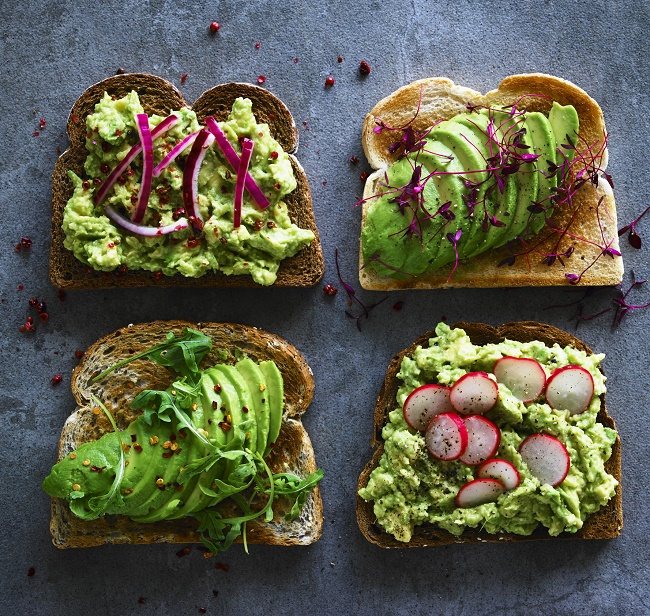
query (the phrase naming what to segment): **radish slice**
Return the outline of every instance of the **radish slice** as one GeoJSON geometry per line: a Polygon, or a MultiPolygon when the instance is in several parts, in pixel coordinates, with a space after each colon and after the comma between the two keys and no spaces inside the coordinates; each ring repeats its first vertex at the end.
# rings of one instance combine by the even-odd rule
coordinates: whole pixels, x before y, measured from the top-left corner
{"type": "Polygon", "coordinates": [[[496,362],[493,370],[498,382],[504,384],[512,393],[515,397],[524,402],[530,402],[536,399],[543,393],[546,382],[546,374],[540,363],[531,358],[518,358],[506,356],[496,362]]]}
{"type": "MultiPolygon", "coordinates": [[[[215,140],[214,136],[206,129],[202,129],[196,137],[186,161],[184,169],[182,190],[185,209],[191,221],[198,221],[199,223],[203,220],[200,213],[198,203],[198,179],[201,166],[208,149],[215,140]]],[[[200,225],[193,222],[193,226],[197,227],[200,225]]]]}
{"type": "Polygon", "coordinates": [[[563,482],[570,469],[570,456],[564,444],[556,438],[546,433],[536,433],[527,437],[520,446],[519,452],[532,474],[543,484],[549,484],[554,487],[563,482]]]}
{"type": "Polygon", "coordinates": [[[406,399],[403,408],[404,419],[411,428],[424,432],[433,417],[441,413],[454,411],[449,401],[449,396],[450,388],[436,384],[426,384],[414,390],[406,399]]]}
{"type": "Polygon", "coordinates": [[[138,132],[143,152],[143,158],[142,173],[136,207],[131,220],[136,224],[141,222],[146,211],[151,190],[153,166],[153,141],[149,125],[149,117],[145,114],[137,114],[136,117],[138,132]]]}
{"type": "Polygon", "coordinates": [[[172,149],[159,163],[153,170],[153,177],[157,177],[188,147],[194,142],[200,131],[188,135],[172,148],[172,149]]]}
{"type": "Polygon", "coordinates": [[[471,415],[463,418],[464,423],[468,434],[468,442],[465,450],[460,457],[460,461],[469,465],[476,465],[492,457],[498,449],[501,438],[501,434],[499,428],[490,420],[480,415],[471,415]]]}
{"type": "Polygon", "coordinates": [[[452,387],[450,393],[450,402],[456,411],[463,414],[482,414],[490,410],[496,403],[498,396],[498,386],[496,382],[489,378],[488,374],[484,372],[470,372],[461,377],[452,387]]]}
{"type": "Polygon", "coordinates": [[[501,494],[505,491],[504,485],[498,480],[490,478],[480,478],[471,481],[463,485],[460,489],[455,498],[455,503],[457,507],[464,508],[469,508],[496,501],[501,494]]]}
{"type": "MultiPolygon", "coordinates": [[[[127,169],[133,161],[142,150],[142,144],[139,140],[129,151],[124,158],[113,170],[104,181],[97,192],[95,198],[95,203],[98,205],[103,201],[109,191],[117,180],[127,169]]],[[[151,136],[153,141],[173,127],[178,122],[178,116],[171,114],[157,125],[151,132],[151,136]]]]}
{"type": "Polygon", "coordinates": [[[548,380],[546,391],[546,398],[551,407],[560,410],[568,410],[572,415],[581,413],[587,409],[594,394],[594,384],[592,376],[585,368],[570,365],[555,370],[548,380]]]}
{"type": "Polygon", "coordinates": [[[241,214],[243,203],[243,196],[245,181],[247,175],[248,169],[252,155],[254,144],[252,140],[244,138],[241,145],[242,149],[242,153],[238,167],[234,195],[233,225],[235,229],[239,228],[241,224],[241,214]]]}
{"type": "Polygon", "coordinates": [[[466,428],[461,417],[454,413],[442,413],[433,417],[426,430],[425,439],[428,448],[431,455],[440,460],[448,461],[457,459],[464,451],[467,445],[468,437],[466,428]]]}
{"type": "Polygon", "coordinates": [[[137,235],[148,237],[155,237],[165,235],[188,228],[188,221],[184,218],[180,218],[173,223],[162,227],[154,227],[139,225],[133,222],[127,218],[122,216],[109,205],[106,205],[105,210],[105,215],[114,222],[125,229],[137,235]]]}
{"type": "Polygon", "coordinates": [[[507,490],[511,490],[517,487],[520,482],[520,475],[518,471],[512,463],[506,460],[498,458],[492,458],[482,463],[477,471],[477,477],[482,478],[491,478],[499,480],[507,490]]]}
{"type": "MultiPolygon", "coordinates": [[[[240,163],[240,158],[213,116],[209,116],[205,118],[206,127],[214,136],[219,147],[233,170],[237,173],[240,163]]],[[[262,209],[267,208],[270,203],[251,175],[247,173],[245,181],[245,187],[257,205],[262,209]]]]}

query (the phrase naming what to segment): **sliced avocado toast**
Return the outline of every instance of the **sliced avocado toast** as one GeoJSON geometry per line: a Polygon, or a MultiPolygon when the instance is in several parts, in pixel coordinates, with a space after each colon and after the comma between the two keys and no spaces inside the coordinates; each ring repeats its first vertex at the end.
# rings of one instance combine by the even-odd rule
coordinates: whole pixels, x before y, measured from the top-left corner
{"type": "Polygon", "coordinates": [[[65,423],[59,444],[59,460],[43,483],[44,490],[53,497],[51,531],[56,547],[82,547],[107,543],[202,542],[210,552],[223,551],[234,541],[283,545],[308,544],[318,539],[322,528],[322,506],[318,486],[323,473],[316,468],[311,442],[299,419],[313,397],[313,381],[310,369],[298,351],[282,339],[254,328],[231,324],[192,324],[177,321],[142,324],[115,331],[90,347],[72,377],[72,390],[79,407],[65,423]]]}

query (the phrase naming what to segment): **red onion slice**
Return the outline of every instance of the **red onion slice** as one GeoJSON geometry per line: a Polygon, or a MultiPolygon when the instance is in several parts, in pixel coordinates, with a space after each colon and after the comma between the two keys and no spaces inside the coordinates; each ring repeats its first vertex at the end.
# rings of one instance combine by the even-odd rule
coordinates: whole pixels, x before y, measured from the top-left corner
{"type": "Polygon", "coordinates": [[[142,220],[146,211],[151,190],[153,165],[153,141],[149,125],[149,119],[147,114],[136,114],[138,132],[143,152],[143,157],[142,174],[136,207],[132,217],[133,223],[140,223],[142,220]]]}
{"type": "MultiPolygon", "coordinates": [[[[213,116],[209,116],[205,118],[205,122],[208,129],[214,136],[219,147],[234,171],[238,172],[240,162],[240,158],[217,123],[213,116]]],[[[261,190],[251,175],[248,172],[245,179],[245,187],[257,205],[262,209],[268,208],[270,202],[261,190]]]]}
{"type": "Polygon", "coordinates": [[[237,173],[234,195],[234,205],[233,222],[235,230],[241,226],[241,215],[243,203],[243,198],[245,179],[246,179],[254,145],[253,141],[245,137],[242,141],[242,152],[237,173]]]}
{"type": "Polygon", "coordinates": [[[194,142],[200,131],[198,131],[185,137],[177,144],[173,148],[159,163],[153,170],[153,177],[157,177],[188,147],[194,142]]]}
{"type": "Polygon", "coordinates": [[[118,225],[134,234],[146,237],[155,237],[165,235],[188,228],[188,222],[186,218],[181,218],[173,223],[162,227],[152,227],[140,225],[133,222],[127,218],[121,215],[109,205],[106,205],[105,210],[105,215],[118,225]]]}
{"type": "MultiPolygon", "coordinates": [[[[198,204],[198,179],[201,165],[209,147],[211,146],[215,139],[214,135],[206,129],[202,129],[198,134],[192,146],[192,148],[187,158],[184,169],[182,191],[185,210],[190,220],[198,221],[199,223],[203,220],[200,214],[198,204]]],[[[193,221],[193,226],[198,227],[195,223],[193,221]]]]}
{"type": "MultiPolygon", "coordinates": [[[[98,206],[104,200],[107,194],[117,180],[126,170],[136,157],[142,150],[142,143],[138,141],[129,151],[122,161],[118,164],[104,181],[95,196],[95,202],[98,206]]],[[[157,125],[151,132],[152,140],[155,140],[175,125],[179,118],[175,114],[171,114],[157,125]]]]}

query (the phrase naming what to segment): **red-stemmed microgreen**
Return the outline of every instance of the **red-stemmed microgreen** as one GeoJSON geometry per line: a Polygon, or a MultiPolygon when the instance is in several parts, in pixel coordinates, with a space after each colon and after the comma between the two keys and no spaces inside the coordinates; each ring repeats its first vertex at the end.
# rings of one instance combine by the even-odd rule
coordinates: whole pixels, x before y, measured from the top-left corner
{"type": "Polygon", "coordinates": [[[457,268],[459,260],[458,245],[462,235],[462,229],[459,228],[455,233],[451,232],[446,234],[446,239],[452,244],[454,251],[455,255],[455,259],[454,264],[452,270],[449,275],[447,282],[449,282],[453,276],[457,268]]]}
{"type": "Polygon", "coordinates": [[[625,316],[631,312],[643,309],[650,307],[650,302],[639,304],[632,304],[628,301],[628,297],[632,291],[644,285],[648,281],[644,279],[637,279],[633,270],[631,273],[632,280],[627,290],[623,291],[619,288],[618,295],[613,301],[615,305],[615,312],[612,325],[615,327],[619,325],[625,316]]]}
{"type": "Polygon", "coordinates": [[[387,296],[378,301],[371,304],[366,304],[357,296],[355,288],[344,280],[341,273],[339,259],[339,251],[337,247],[335,250],[335,263],[338,280],[346,293],[348,309],[345,310],[346,316],[355,322],[358,330],[361,331],[361,322],[364,318],[368,319],[372,310],[386,300],[387,296]],[[356,303],[357,308],[356,311],[353,309],[356,303]]]}
{"type": "Polygon", "coordinates": [[[629,231],[628,238],[629,244],[636,249],[640,249],[642,245],[642,240],[636,229],[637,225],[641,220],[650,210],[650,206],[648,206],[641,214],[628,224],[619,229],[618,233],[619,237],[629,231]]]}

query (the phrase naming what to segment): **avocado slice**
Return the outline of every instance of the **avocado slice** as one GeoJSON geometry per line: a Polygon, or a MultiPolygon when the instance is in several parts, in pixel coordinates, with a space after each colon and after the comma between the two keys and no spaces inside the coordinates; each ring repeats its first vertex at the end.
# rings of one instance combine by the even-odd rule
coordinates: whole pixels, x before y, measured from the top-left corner
{"type": "Polygon", "coordinates": [[[282,376],[275,362],[270,360],[259,363],[259,367],[265,379],[267,396],[270,409],[270,422],[268,442],[265,452],[267,454],[271,446],[277,439],[281,428],[284,406],[284,389],[282,376]]]}
{"type": "Polygon", "coordinates": [[[235,366],[222,364],[217,368],[224,373],[236,391],[239,399],[239,406],[229,409],[232,419],[231,423],[233,427],[241,424],[245,421],[249,422],[250,426],[246,431],[246,437],[244,443],[244,447],[254,452],[257,450],[257,425],[255,405],[247,382],[235,366]]]}
{"type": "Polygon", "coordinates": [[[266,385],[264,377],[259,367],[254,361],[249,358],[245,358],[236,363],[236,368],[246,382],[253,401],[253,408],[255,413],[257,429],[256,451],[263,455],[268,443],[269,430],[270,426],[270,406],[268,398],[266,394],[266,385]]]}
{"type": "MultiPolygon", "coordinates": [[[[554,101],[549,114],[549,121],[555,137],[556,144],[559,146],[566,143],[570,140],[571,143],[576,144],[579,131],[579,118],[576,109],[571,105],[564,106],[554,101]]],[[[569,161],[574,157],[575,151],[562,149],[569,161]]]]}

